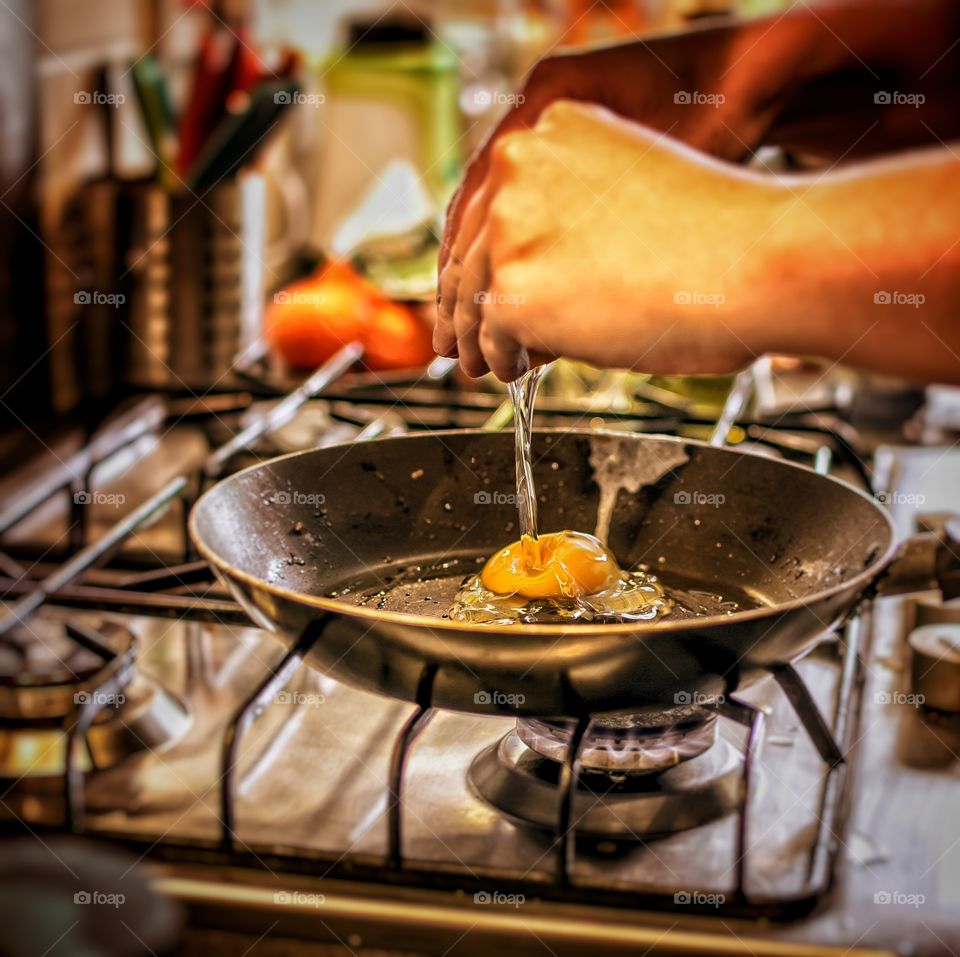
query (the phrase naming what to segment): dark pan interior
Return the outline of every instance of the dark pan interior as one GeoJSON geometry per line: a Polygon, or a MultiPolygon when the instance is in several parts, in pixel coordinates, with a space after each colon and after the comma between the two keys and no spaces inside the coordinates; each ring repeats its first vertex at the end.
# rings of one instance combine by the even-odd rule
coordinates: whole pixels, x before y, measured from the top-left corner
{"type": "MultiPolygon", "coordinates": [[[[505,543],[518,538],[512,433],[459,432],[426,434],[324,449],[280,459],[228,479],[201,500],[193,517],[196,536],[215,554],[244,574],[291,591],[326,596],[348,584],[385,582],[413,563],[428,569],[447,561],[455,580],[505,543]]],[[[654,481],[617,496],[608,540],[624,568],[646,561],[670,583],[672,576],[746,593],[771,604],[808,597],[852,578],[876,562],[892,542],[889,524],[876,504],[845,486],[774,459],[646,436],[585,432],[537,432],[533,443],[541,531],[595,529],[600,492],[591,459],[635,463],[626,473],[648,470],[654,481]]],[[[390,607],[396,610],[423,612],[423,588],[390,607]]],[[[456,587],[429,595],[439,615],[456,587]]]]}

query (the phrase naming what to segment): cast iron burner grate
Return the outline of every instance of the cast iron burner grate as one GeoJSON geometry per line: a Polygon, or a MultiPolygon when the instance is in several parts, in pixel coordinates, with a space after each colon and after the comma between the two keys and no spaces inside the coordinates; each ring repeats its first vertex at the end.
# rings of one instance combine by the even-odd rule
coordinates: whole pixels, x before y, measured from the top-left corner
{"type": "MultiPolygon", "coordinates": [[[[594,718],[585,714],[575,722],[554,784],[556,797],[552,827],[556,866],[552,880],[543,881],[524,872],[486,874],[479,868],[432,867],[429,863],[406,859],[402,853],[404,828],[404,779],[411,748],[437,712],[431,705],[434,674],[428,669],[421,675],[415,709],[399,728],[392,750],[388,792],[389,849],[385,859],[300,850],[276,855],[268,848],[252,850],[236,834],[236,770],[242,737],[270,701],[289,683],[316,641],[321,640],[325,621],[315,621],[249,696],[226,730],[221,757],[220,800],[221,839],[216,859],[240,865],[275,867],[299,873],[322,871],[323,875],[449,890],[454,875],[458,886],[469,891],[515,891],[548,899],[596,902],[596,892],[603,890],[603,903],[613,906],[698,909],[701,899],[703,913],[790,919],[807,914],[829,889],[845,819],[847,766],[843,754],[854,746],[866,651],[870,635],[871,609],[865,604],[856,618],[835,634],[842,670],[832,725],[828,725],[797,672],[789,664],[770,671],[787,696],[826,767],[817,815],[818,832],[810,847],[803,892],[780,897],[752,895],[748,892],[750,813],[756,757],[762,735],[764,711],[730,697],[717,701],[715,712],[747,728],[747,739],[739,769],[734,810],[737,815],[734,892],[719,899],[707,889],[615,884],[571,876],[578,849],[574,800],[581,777],[583,744],[594,718]]],[[[173,858],[189,851],[183,846],[166,845],[173,858]]]]}
{"type": "Polygon", "coordinates": [[[69,786],[81,787],[80,775],[113,767],[136,753],[167,748],[188,730],[191,721],[186,705],[138,668],[136,637],[120,623],[88,616],[68,622],[62,616],[46,614],[8,633],[0,644],[0,783],[5,804],[16,814],[50,826],[69,816],[69,786]]]}

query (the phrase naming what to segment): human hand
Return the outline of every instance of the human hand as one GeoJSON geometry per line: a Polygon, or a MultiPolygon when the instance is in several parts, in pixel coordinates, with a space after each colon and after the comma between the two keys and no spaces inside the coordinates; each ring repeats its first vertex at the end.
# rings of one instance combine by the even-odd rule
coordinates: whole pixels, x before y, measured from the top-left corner
{"type": "Polygon", "coordinates": [[[508,113],[467,166],[463,181],[450,205],[440,255],[440,317],[453,315],[442,295],[457,288],[460,264],[450,255],[468,206],[486,179],[496,143],[504,134],[533,127],[544,109],[559,98],[594,103],[723,160],[741,161],[766,142],[809,157],[838,162],[960,137],[960,116],[955,107],[960,75],[960,51],[953,39],[960,28],[960,11],[952,0],[836,0],[812,6],[802,3],[775,17],[710,26],[584,52],[565,52],[538,62],[520,92],[519,105],[508,113]],[[904,102],[894,101],[889,90],[900,91],[904,102]]]}
{"type": "MultiPolygon", "coordinates": [[[[544,58],[535,65],[516,97],[517,105],[508,112],[467,165],[464,177],[448,209],[439,265],[441,275],[447,265],[453,238],[459,230],[464,210],[487,176],[494,146],[502,135],[534,126],[543,110],[558,99],[593,103],[652,128],[667,131],[676,138],[720,157],[736,161],[748,155],[772,114],[769,102],[763,105],[749,88],[759,86],[759,80],[747,81],[740,63],[752,40],[749,26],[713,27],[586,51],[565,52],[544,58]]],[[[768,102],[775,81],[768,70],[762,80],[768,102]]]]}
{"type": "Polygon", "coordinates": [[[732,371],[765,350],[764,325],[755,307],[765,300],[762,238],[772,229],[785,192],[774,181],[712,160],[660,134],[625,121],[599,107],[559,100],[545,110],[532,130],[502,135],[491,151],[487,177],[466,208],[450,259],[458,268],[446,270],[441,291],[444,304],[434,342],[443,354],[459,354],[464,371],[477,377],[490,369],[505,382],[516,378],[532,364],[562,355],[606,367],[636,368],[661,374],[732,371]]]}

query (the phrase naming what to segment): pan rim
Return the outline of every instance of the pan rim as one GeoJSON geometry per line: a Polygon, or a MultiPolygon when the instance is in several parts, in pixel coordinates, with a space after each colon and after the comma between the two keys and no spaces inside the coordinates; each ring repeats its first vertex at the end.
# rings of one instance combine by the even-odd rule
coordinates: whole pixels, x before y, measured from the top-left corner
{"type": "MultiPolygon", "coordinates": [[[[804,597],[724,615],[672,621],[668,618],[657,622],[553,625],[549,624],[476,625],[430,616],[372,609],[343,602],[336,599],[299,592],[268,582],[233,565],[204,542],[197,528],[197,517],[202,503],[223,485],[276,463],[328,449],[341,449],[358,445],[355,441],[344,441],[326,446],[290,452],[244,468],[219,481],[201,494],[191,509],[188,520],[189,535],[201,557],[222,574],[276,598],[332,614],[344,615],[377,624],[388,624],[429,630],[516,639],[518,632],[531,637],[608,636],[632,636],[648,633],[690,632],[776,617],[821,603],[845,591],[860,592],[870,585],[893,559],[899,546],[897,529],[890,515],[863,490],[834,476],[822,475],[806,465],[779,459],[770,459],[779,467],[792,468],[839,486],[867,502],[886,523],[890,536],[888,547],[870,565],[848,580],[804,597]]],[[[609,436],[615,438],[639,438],[697,447],[737,457],[758,456],[755,452],[715,446],[705,441],[655,433],[638,433],[625,430],[551,427],[532,430],[539,435],[609,436]]],[[[481,428],[427,431],[377,437],[363,442],[364,447],[379,443],[453,436],[498,434],[481,428]]]]}

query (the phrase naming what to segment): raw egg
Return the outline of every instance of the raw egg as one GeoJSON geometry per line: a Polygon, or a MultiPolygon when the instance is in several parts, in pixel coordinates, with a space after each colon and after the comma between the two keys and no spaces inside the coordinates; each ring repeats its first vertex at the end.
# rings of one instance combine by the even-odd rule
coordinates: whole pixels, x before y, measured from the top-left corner
{"type": "Polygon", "coordinates": [[[487,560],[480,574],[471,575],[463,581],[448,615],[452,620],[479,624],[650,621],[670,613],[673,604],[656,577],[643,568],[623,572],[612,552],[591,534],[566,530],[542,535],[536,539],[527,536],[502,548],[487,560]]]}
{"type": "Polygon", "coordinates": [[[563,531],[543,535],[536,539],[527,536],[502,548],[488,560],[481,574],[482,584],[492,592],[501,595],[517,595],[530,599],[567,599],[599,593],[620,576],[621,571],[615,560],[596,537],[582,532],[563,531]]]}

